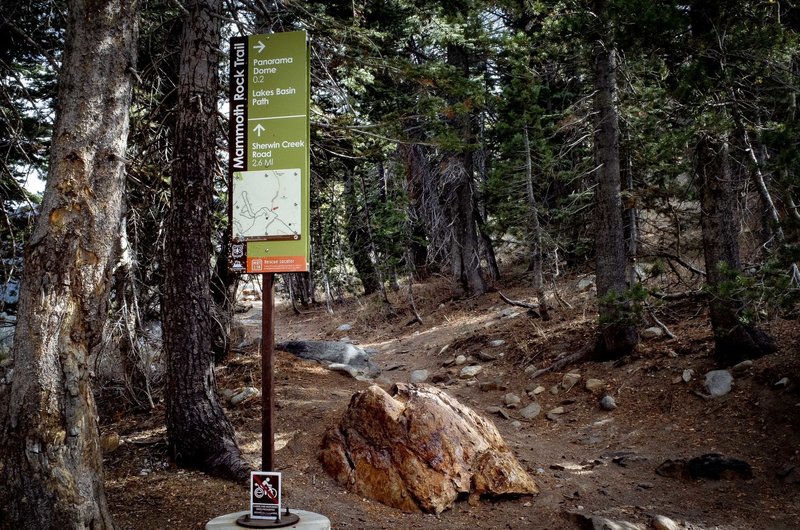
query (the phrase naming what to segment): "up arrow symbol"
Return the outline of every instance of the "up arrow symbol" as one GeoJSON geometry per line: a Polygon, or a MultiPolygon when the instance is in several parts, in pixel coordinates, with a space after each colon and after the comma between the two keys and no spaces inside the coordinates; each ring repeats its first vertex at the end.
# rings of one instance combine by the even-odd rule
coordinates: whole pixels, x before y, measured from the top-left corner
{"type": "Polygon", "coordinates": [[[260,137],[262,132],[266,129],[260,124],[257,124],[254,128],[254,132],[256,132],[257,136],[260,137]]]}
{"type": "Polygon", "coordinates": [[[254,46],[255,49],[258,50],[259,53],[263,52],[263,51],[265,48],[266,47],[263,42],[259,40],[258,42],[257,40],[257,45],[254,46]]]}

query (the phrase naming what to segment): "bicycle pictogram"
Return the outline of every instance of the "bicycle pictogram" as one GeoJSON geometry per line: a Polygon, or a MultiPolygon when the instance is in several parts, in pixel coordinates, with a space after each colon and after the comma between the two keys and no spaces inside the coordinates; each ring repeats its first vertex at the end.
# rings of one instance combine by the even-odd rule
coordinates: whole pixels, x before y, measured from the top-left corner
{"type": "Polygon", "coordinates": [[[266,495],[272,500],[277,502],[278,493],[276,489],[273,487],[268,478],[262,483],[259,483],[257,478],[255,478],[256,482],[256,486],[254,490],[254,494],[256,498],[261,499],[266,495]]]}

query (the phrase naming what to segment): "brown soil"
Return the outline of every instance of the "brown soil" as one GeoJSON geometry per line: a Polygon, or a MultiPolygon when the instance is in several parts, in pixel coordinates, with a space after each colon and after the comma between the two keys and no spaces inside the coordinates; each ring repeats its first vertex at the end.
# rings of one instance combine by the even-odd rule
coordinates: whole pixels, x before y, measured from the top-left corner
{"type": "MultiPolygon", "coordinates": [[[[548,389],[536,397],[544,412],[532,421],[521,420],[516,409],[491,417],[505,439],[542,489],[538,496],[506,499],[484,499],[472,506],[466,499],[439,515],[404,513],[351,493],[326,475],[316,458],[323,431],[338,422],[352,395],[369,384],[280,352],[276,361],[276,460],[285,482],[285,500],[293,507],[326,515],[335,529],[581,528],[571,511],[648,525],[655,514],[665,515],[691,529],[800,528],[800,470],[800,362],[797,355],[800,336],[796,321],[774,321],[768,329],[778,337],[781,352],[755,361],[752,367],[736,374],[732,393],[711,400],[701,396],[704,374],[714,368],[707,316],[698,303],[681,302],[659,309],[659,317],[677,337],[643,342],[635,355],[618,364],[586,362],[531,380],[525,367],[543,368],[559,356],[581,350],[592,344],[595,315],[591,296],[563,286],[560,295],[574,307],[551,310],[552,320],[544,323],[517,306],[518,317],[500,316],[507,306],[495,292],[471,300],[451,301],[444,282],[415,285],[415,301],[425,324],[413,324],[402,292],[391,296],[398,314],[390,317],[377,299],[351,300],[336,307],[332,316],[319,306],[296,316],[288,306],[280,306],[276,316],[276,340],[303,339],[337,340],[346,335],[356,344],[380,351],[373,359],[385,370],[375,382],[388,389],[394,381],[407,381],[412,369],[428,369],[432,375],[448,370],[442,365],[456,355],[505,354],[485,363],[477,383],[458,380],[445,390],[482,415],[488,406],[502,405],[502,396],[508,391],[523,397],[522,407],[532,400],[524,391],[537,383],[548,389]],[[654,471],[666,459],[689,458],[715,452],[750,463],[755,478],[728,480],[665,478],[654,471]],[[619,408],[607,413],[598,406],[599,396],[583,389],[587,378],[600,378],[619,408]],[[577,368],[583,379],[569,391],[549,392],[567,372],[577,368]],[[507,390],[480,390],[480,382],[499,381],[507,390]],[[552,421],[545,417],[546,411],[562,405],[566,412],[552,421]],[[686,368],[695,370],[691,382],[678,381],[686,368]],[[349,332],[335,331],[343,322],[353,326],[349,332]],[[506,341],[500,348],[488,346],[494,338],[506,341]],[[799,466],[789,477],[781,478],[791,466],[799,466]],[[788,387],[774,384],[788,376],[788,387]]],[[[105,459],[107,496],[119,529],[202,529],[207,521],[222,514],[248,509],[247,486],[174,467],[167,458],[162,405],[152,412],[118,414],[104,420],[103,433],[117,432],[125,442],[105,459]]],[[[260,457],[260,400],[256,398],[228,410],[243,449],[254,464],[260,457]]],[[[254,345],[218,369],[218,389],[260,385],[260,360],[254,345]]],[[[531,297],[522,277],[510,277],[501,291],[513,301],[531,297]]],[[[259,334],[258,306],[241,319],[255,335],[259,334]]],[[[561,285],[576,285],[575,278],[561,285]]]]}

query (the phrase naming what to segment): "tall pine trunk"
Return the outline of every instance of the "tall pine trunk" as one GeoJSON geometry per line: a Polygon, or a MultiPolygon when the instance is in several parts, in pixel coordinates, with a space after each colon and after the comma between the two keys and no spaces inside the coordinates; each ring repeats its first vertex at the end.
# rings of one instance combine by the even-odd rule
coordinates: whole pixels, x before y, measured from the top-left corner
{"type": "Polygon", "coordinates": [[[594,136],[596,165],[595,210],[595,239],[596,273],[599,319],[599,335],[595,353],[602,358],[618,358],[631,352],[638,343],[638,334],[635,324],[631,319],[631,303],[627,296],[625,241],[622,214],[620,173],[619,126],[616,104],[616,53],[602,38],[595,43],[593,56],[595,126],[594,136]]]}
{"type": "Polygon", "coordinates": [[[740,272],[737,211],[737,186],[731,166],[727,139],[703,135],[698,138],[695,148],[695,171],[700,193],[701,209],[701,224],[707,281],[712,293],[709,309],[715,344],[715,357],[722,365],[731,365],[746,359],[758,357],[776,351],[776,346],[773,338],[753,325],[745,323],[742,317],[748,301],[739,290],[735,278],[740,272]]]}
{"type": "Polygon", "coordinates": [[[529,223],[528,221],[531,258],[528,270],[533,276],[533,290],[538,301],[540,314],[543,320],[550,320],[545,295],[543,279],[543,262],[542,231],[539,219],[539,215],[535,192],[534,193],[533,169],[530,140],[527,125],[523,130],[523,135],[525,154],[526,191],[527,195],[529,223]]]}
{"type": "MultiPolygon", "coordinates": [[[[451,227],[450,258],[453,281],[453,292],[455,296],[473,296],[483,294],[488,290],[482,270],[477,214],[476,210],[472,154],[468,146],[458,150],[446,153],[443,158],[440,171],[445,183],[443,196],[451,227]]],[[[465,79],[469,78],[469,61],[468,52],[463,45],[449,45],[448,50],[448,63],[458,69],[465,79]]],[[[453,117],[450,125],[466,146],[473,141],[472,127],[469,112],[453,117]]]]}
{"type": "Polygon", "coordinates": [[[26,529],[81,528],[104,529],[113,527],[104,492],[97,412],[90,384],[90,358],[101,343],[122,212],[132,75],[136,59],[138,2],[111,0],[70,0],[68,4],[67,38],[57,97],[57,115],[50,158],[50,168],[40,216],[26,252],[14,351],[14,376],[8,403],[2,403],[2,452],[0,466],[0,527],[26,529]]]}
{"type": "Polygon", "coordinates": [[[165,246],[165,282],[162,301],[162,316],[168,375],[166,420],[170,452],[178,465],[198,468],[223,476],[244,477],[248,469],[235,440],[233,429],[216,397],[214,370],[212,300],[210,289],[211,243],[211,205],[213,194],[213,177],[219,168],[216,154],[219,47],[221,35],[222,0],[195,0],[186,4],[187,10],[182,34],[174,160],[172,165],[171,202],[165,246]]]}

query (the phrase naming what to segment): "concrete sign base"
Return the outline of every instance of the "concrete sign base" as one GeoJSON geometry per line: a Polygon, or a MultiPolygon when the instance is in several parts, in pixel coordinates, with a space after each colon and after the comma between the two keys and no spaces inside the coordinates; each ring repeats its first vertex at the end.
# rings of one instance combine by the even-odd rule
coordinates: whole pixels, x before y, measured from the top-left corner
{"type": "MultiPolygon", "coordinates": [[[[302,530],[331,530],[330,520],[325,516],[315,513],[302,510],[291,510],[292,513],[299,516],[299,522],[286,528],[302,530]]],[[[243,511],[220,516],[208,522],[205,527],[206,530],[241,530],[244,528],[236,524],[237,519],[242,516],[247,515],[249,511],[243,511]]]]}

